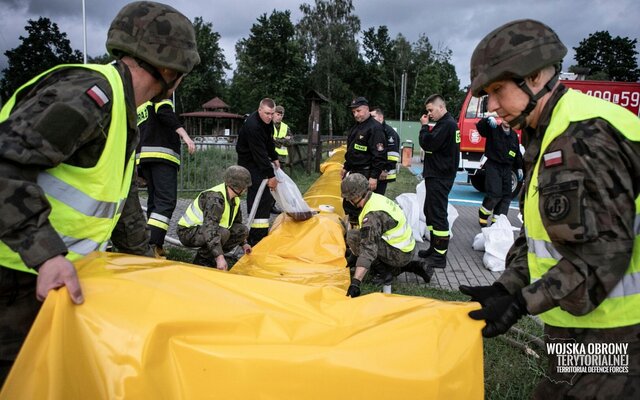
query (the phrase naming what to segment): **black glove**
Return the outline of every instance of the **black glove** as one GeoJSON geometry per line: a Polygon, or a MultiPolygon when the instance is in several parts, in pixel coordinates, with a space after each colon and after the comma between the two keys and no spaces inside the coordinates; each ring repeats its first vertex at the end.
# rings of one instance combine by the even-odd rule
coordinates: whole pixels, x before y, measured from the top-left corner
{"type": "Polygon", "coordinates": [[[469,296],[470,296],[472,301],[475,301],[480,303],[484,306],[487,300],[494,297],[509,295],[509,293],[506,289],[502,284],[498,282],[494,282],[492,286],[479,286],[471,287],[473,286],[460,285],[459,288],[460,292],[469,296]]]}
{"type": "Polygon", "coordinates": [[[357,279],[353,278],[347,292],[346,296],[354,298],[360,296],[361,293],[360,288],[361,281],[357,279]]]}
{"type": "Polygon", "coordinates": [[[486,325],[482,330],[482,335],[487,338],[491,338],[507,332],[511,326],[517,322],[523,315],[527,314],[526,305],[519,290],[516,295],[505,295],[488,299],[482,309],[471,311],[468,315],[474,320],[486,320],[486,325]]]}

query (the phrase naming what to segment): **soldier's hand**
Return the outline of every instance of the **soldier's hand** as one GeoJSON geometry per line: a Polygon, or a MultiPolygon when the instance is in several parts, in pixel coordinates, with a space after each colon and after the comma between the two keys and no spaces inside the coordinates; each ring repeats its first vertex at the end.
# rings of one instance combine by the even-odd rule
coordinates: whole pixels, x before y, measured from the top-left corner
{"type": "Polygon", "coordinates": [[[218,270],[227,271],[228,269],[228,265],[224,255],[220,255],[216,257],[216,267],[218,270]]]}
{"type": "Polygon", "coordinates": [[[507,332],[521,317],[527,313],[526,307],[521,296],[506,295],[498,297],[490,298],[483,307],[482,309],[472,311],[468,314],[472,319],[479,320],[485,320],[486,325],[482,330],[482,335],[487,338],[491,338],[507,332]]]}
{"type": "Polygon", "coordinates": [[[463,285],[459,285],[459,290],[464,294],[470,296],[472,301],[475,301],[480,303],[484,306],[487,300],[494,297],[509,295],[509,293],[503,285],[495,281],[494,284],[490,286],[475,286],[475,287],[463,285]]]}
{"type": "Polygon", "coordinates": [[[346,294],[346,296],[353,298],[360,296],[361,292],[360,287],[361,281],[355,278],[353,278],[346,294]]]}
{"type": "Polygon", "coordinates": [[[242,245],[242,247],[245,255],[246,254],[251,254],[252,250],[252,246],[247,243],[246,243],[242,245]]]}
{"type": "Polygon", "coordinates": [[[379,177],[379,180],[386,180],[388,175],[387,171],[382,171],[379,177]]]}
{"type": "Polygon", "coordinates": [[[77,274],[73,264],[62,255],[58,255],[44,262],[39,269],[36,288],[36,296],[39,301],[43,301],[47,296],[49,291],[65,286],[73,303],[78,304],[82,304],[84,300],[81,288],[77,274]]]}
{"type": "Polygon", "coordinates": [[[497,123],[497,119],[496,121],[495,117],[491,116],[492,117],[488,117],[487,120],[488,124],[493,128],[496,128],[498,124],[497,123]]]}

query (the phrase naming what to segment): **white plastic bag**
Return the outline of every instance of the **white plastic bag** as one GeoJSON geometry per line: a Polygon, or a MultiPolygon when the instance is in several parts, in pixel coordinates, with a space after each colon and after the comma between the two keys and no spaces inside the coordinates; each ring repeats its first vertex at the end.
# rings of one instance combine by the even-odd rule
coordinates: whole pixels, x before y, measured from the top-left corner
{"type": "Polygon", "coordinates": [[[475,236],[472,244],[472,248],[477,251],[485,251],[485,240],[482,231],[475,236]]]}
{"type": "Polygon", "coordinates": [[[507,253],[514,242],[514,231],[506,215],[500,215],[495,223],[486,228],[481,228],[485,243],[485,253],[483,259],[483,264],[488,269],[495,272],[505,270],[505,262],[507,253]]]}
{"type": "MultiPolygon", "coordinates": [[[[396,201],[402,209],[412,229],[414,238],[417,242],[424,242],[423,238],[429,240],[429,233],[426,227],[426,217],[424,213],[425,189],[424,181],[421,181],[416,187],[416,193],[404,193],[396,197],[396,201]]],[[[451,237],[453,237],[453,225],[459,214],[454,206],[448,203],[447,209],[449,229],[451,237]]]]}
{"type": "Polygon", "coordinates": [[[272,195],[280,208],[296,221],[303,221],[312,217],[314,213],[304,200],[296,184],[281,168],[274,169],[275,176],[278,182],[276,189],[272,191],[272,195]]]}

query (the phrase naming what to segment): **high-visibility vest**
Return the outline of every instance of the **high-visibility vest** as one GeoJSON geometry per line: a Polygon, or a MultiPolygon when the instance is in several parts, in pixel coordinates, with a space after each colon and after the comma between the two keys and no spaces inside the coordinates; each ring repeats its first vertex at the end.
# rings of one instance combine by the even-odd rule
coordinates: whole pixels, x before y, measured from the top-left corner
{"type": "MultiPolygon", "coordinates": [[[[84,168],[63,163],[39,173],[37,183],[43,190],[51,206],[49,220],[64,242],[68,249],[67,259],[73,262],[93,251],[106,249],[107,242],[119,218],[129,191],[133,172],[133,153],[126,155],[127,129],[127,116],[125,98],[122,80],[117,70],[111,65],[83,65],[59,65],[37,76],[19,88],[0,111],[0,121],[6,120],[14,106],[18,94],[30,88],[46,76],[57,70],[64,68],[85,68],[101,73],[108,81],[113,92],[111,122],[105,145],[98,161],[93,167],[84,168]]],[[[0,265],[27,272],[37,273],[23,263],[19,255],[0,241],[0,265]]]]}
{"type": "Polygon", "coordinates": [[[222,183],[200,193],[187,209],[179,221],[179,226],[188,227],[199,226],[203,224],[203,213],[199,205],[199,199],[202,194],[211,191],[219,193],[224,197],[224,210],[219,223],[220,226],[226,228],[230,228],[236,216],[240,206],[240,198],[236,196],[233,200],[234,204],[233,214],[231,214],[230,207],[225,184],[222,183]]]}
{"type": "Polygon", "coordinates": [[[388,230],[382,234],[382,239],[390,245],[406,253],[411,252],[415,246],[415,240],[413,236],[411,228],[407,222],[404,212],[396,203],[384,196],[376,193],[371,193],[371,196],[364,206],[359,216],[359,227],[361,228],[364,219],[368,213],[375,211],[383,211],[390,215],[397,223],[396,226],[388,230]]]}
{"type": "Polygon", "coordinates": [[[170,131],[166,126],[159,124],[155,114],[161,106],[167,105],[174,109],[173,101],[166,99],[156,103],[148,102],[138,107],[137,112],[138,113],[137,122],[138,126],[147,123],[150,117],[149,112],[149,107],[153,106],[154,113],[151,117],[151,127],[146,129],[141,129],[141,143],[139,153],[136,154],[136,165],[143,161],[166,161],[179,166],[181,162],[180,157],[180,141],[178,136],[175,131],[170,131]]]}
{"type": "MultiPolygon", "coordinates": [[[[539,315],[546,324],[561,327],[592,328],[607,328],[627,326],[640,323],[640,196],[635,199],[635,237],[632,258],[625,274],[603,302],[591,312],[582,316],[575,316],[557,307],[539,315]]],[[[640,141],[640,120],[628,110],[609,102],[589,96],[570,89],[560,100],[553,111],[552,119],[544,135],[539,154],[543,154],[550,143],[564,132],[570,123],[597,118],[604,119],[631,141],[640,141]]],[[[524,213],[524,223],[528,249],[528,265],[531,282],[535,282],[558,263],[563,256],[555,249],[543,224],[539,208],[538,176],[541,156],[534,167],[531,181],[528,187],[524,213]]]]}
{"type": "MultiPolygon", "coordinates": [[[[274,123],[274,133],[273,138],[275,139],[282,138],[286,137],[288,130],[288,126],[286,123],[282,122],[280,124],[280,129],[278,130],[274,123]]],[[[280,147],[276,147],[276,151],[279,155],[284,156],[288,156],[288,150],[286,146],[282,146],[280,147]]]]}

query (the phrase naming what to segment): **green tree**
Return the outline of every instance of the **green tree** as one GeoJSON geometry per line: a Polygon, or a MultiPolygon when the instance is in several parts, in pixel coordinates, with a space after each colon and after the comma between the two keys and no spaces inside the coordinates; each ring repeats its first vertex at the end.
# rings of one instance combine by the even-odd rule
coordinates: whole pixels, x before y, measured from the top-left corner
{"type": "Polygon", "coordinates": [[[202,17],[196,17],[193,23],[196,35],[196,39],[201,62],[184,79],[182,83],[176,92],[176,109],[177,113],[187,112],[200,110],[202,104],[215,97],[224,97],[226,87],[225,78],[225,69],[229,69],[230,67],[226,60],[223,52],[219,45],[220,34],[213,30],[213,26],[211,22],[204,22],[202,17]]]}
{"type": "Polygon", "coordinates": [[[94,57],[88,57],[88,63],[97,64],[107,64],[113,61],[114,59],[112,56],[107,53],[94,57]]]}
{"type": "Polygon", "coordinates": [[[303,16],[297,26],[297,31],[300,37],[307,62],[311,69],[310,79],[312,87],[327,97],[329,101],[323,114],[326,118],[321,127],[327,126],[326,132],[331,135],[335,131],[341,134],[345,131],[347,127],[353,124],[353,120],[346,106],[354,95],[360,95],[364,93],[353,92],[353,88],[362,89],[358,84],[367,78],[364,69],[364,63],[359,55],[359,45],[356,38],[360,30],[360,18],[353,14],[354,8],[352,0],[315,0],[314,6],[305,3],[300,6],[303,16]]]}
{"type": "Polygon", "coordinates": [[[396,69],[395,62],[397,57],[394,45],[394,41],[389,38],[387,26],[380,26],[377,30],[373,27],[363,32],[363,47],[365,59],[366,76],[363,93],[367,95],[372,104],[383,109],[386,118],[390,119],[394,119],[399,111],[399,87],[396,86],[396,76],[401,76],[396,69]]]}
{"type": "Polygon", "coordinates": [[[41,17],[37,20],[28,20],[25,29],[29,35],[19,37],[22,43],[17,47],[4,53],[8,60],[8,67],[3,70],[3,77],[0,83],[0,93],[6,100],[19,87],[38,74],[59,64],[68,63],[82,63],[82,53],[77,50],[72,50],[66,33],[60,31],[57,24],[47,18],[41,17]]]}
{"type": "Polygon", "coordinates": [[[260,16],[252,27],[248,38],[241,39],[236,45],[237,67],[233,77],[230,93],[230,101],[236,109],[244,113],[249,113],[255,111],[261,99],[265,97],[272,97],[276,103],[285,107],[285,119],[295,133],[306,133],[306,111],[304,97],[307,86],[306,82],[307,70],[301,46],[295,35],[295,28],[290,18],[290,11],[274,11],[267,17],[266,13],[260,16]]]}
{"type": "Polygon", "coordinates": [[[577,47],[574,47],[575,53],[574,58],[577,64],[570,67],[569,71],[576,72],[588,71],[586,75],[588,79],[600,79],[618,81],[636,82],[640,77],[640,69],[638,69],[637,58],[638,53],[635,49],[637,43],[637,39],[632,40],[627,37],[613,36],[607,31],[597,31],[581,41],[577,47]]]}

